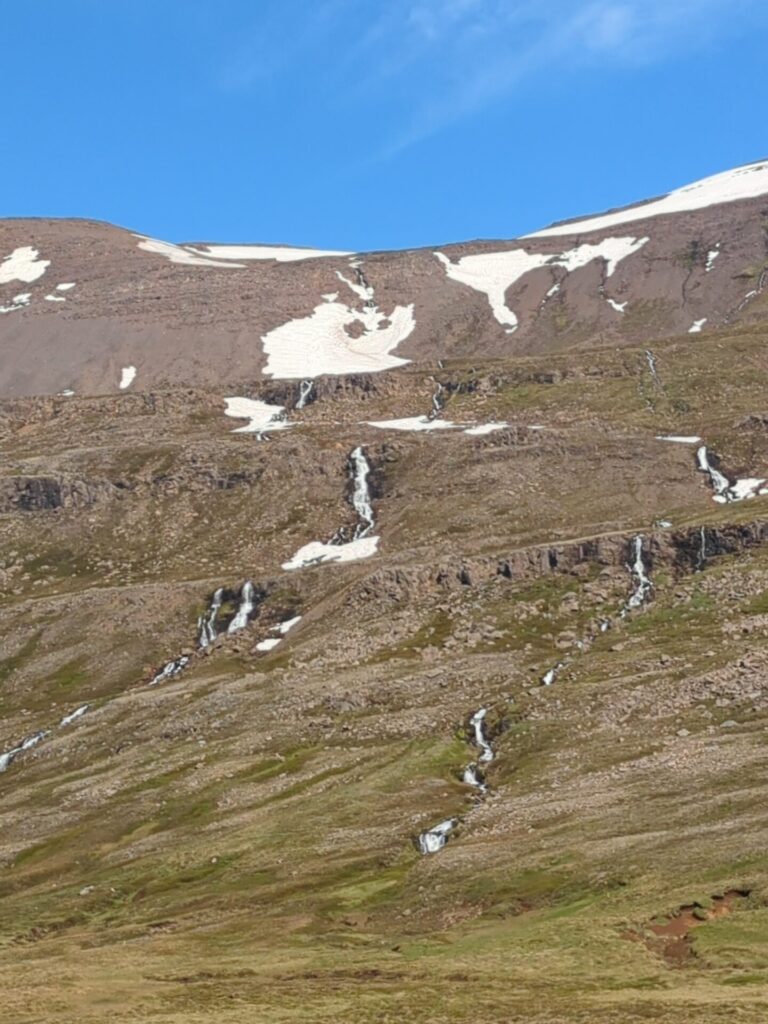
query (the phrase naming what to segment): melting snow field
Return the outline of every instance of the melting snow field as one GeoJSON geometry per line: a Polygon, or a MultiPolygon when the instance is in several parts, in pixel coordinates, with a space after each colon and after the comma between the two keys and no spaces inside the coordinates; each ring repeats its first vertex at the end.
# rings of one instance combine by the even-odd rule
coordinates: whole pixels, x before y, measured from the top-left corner
{"type": "Polygon", "coordinates": [[[45,272],[50,265],[50,261],[39,259],[39,251],[31,246],[18,247],[0,263],[0,285],[16,281],[31,283],[39,279],[45,272]]]}
{"type": "Polygon", "coordinates": [[[119,384],[119,388],[123,390],[127,389],[133,382],[136,376],[137,371],[135,366],[129,366],[121,368],[121,375],[119,384]]]}
{"type": "Polygon", "coordinates": [[[31,298],[31,293],[22,293],[13,297],[11,306],[0,306],[0,313],[4,314],[17,311],[29,305],[31,298]]]}
{"type": "Polygon", "coordinates": [[[612,228],[635,221],[667,214],[696,210],[719,204],[756,197],[768,193],[768,161],[744,166],[709,177],[676,190],[661,198],[645,204],[594,217],[558,225],[524,236],[531,238],[551,237],[578,234],[612,228]]]}
{"type": "Polygon", "coordinates": [[[367,425],[380,429],[389,429],[401,431],[422,432],[457,429],[457,425],[448,420],[432,419],[426,416],[419,416],[406,418],[377,421],[367,421],[367,425]]]}
{"type": "Polygon", "coordinates": [[[215,267],[227,269],[244,269],[244,265],[225,260],[218,260],[203,256],[180,246],[144,236],[137,235],[141,240],[138,244],[138,248],[150,253],[163,256],[174,263],[192,266],[215,267]]]}
{"type": "Polygon", "coordinates": [[[452,430],[461,430],[466,434],[472,436],[483,436],[506,428],[510,425],[506,422],[492,422],[466,427],[448,420],[438,419],[431,419],[427,416],[377,421],[366,421],[367,425],[379,429],[386,429],[409,432],[428,432],[452,430]]]}
{"type": "Polygon", "coordinates": [[[354,254],[347,252],[328,250],[316,250],[307,248],[280,246],[256,245],[226,245],[215,244],[196,247],[188,246],[184,250],[197,255],[218,260],[271,260],[281,262],[291,262],[328,257],[347,257],[354,254]]]}
{"type": "Polygon", "coordinates": [[[448,277],[485,294],[496,319],[510,334],[517,330],[519,323],[517,315],[506,303],[506,293],[510,287],[531,271],[546,266],[560,266],[571,272],[586,266],[595,259],[603,259],[606,264],[605,278],[610,278],[621,261],[638,251],[648,242],[648,238],[607,238],[594,245],[586,244],[559,254],[529,253],[522,249],[462,256],[455,264],[441,251],[434,254],[443,265],[448,277]]]}
{"type": "Polygon", "coordinates": [[[510,425],[506,422],[490,422],[488,423],[466,428],[463,433],[472,436],[484,436],[506,428],[510,425]]]}
{"type": "Polygon", "coordinates": [[[346,543],[337,545],[318,542],[311,542],[298,550],[292,559],[282,565],[283,570],[294,570],[320,564],[350,562],[369,558],[376,554],[380,538],[376,536],[364,536],[346,543]]]}
{"type": "Polygon", "coordinates": [[[249,419],[247,425],[232,429],[236,433],[254,433],[259,434],[289,429],[293,425],[285,419],[285,411],[284,406],[268,404],[259,400],[233,396],[225,398],[226,407],[225,412],[226,416],[237,419],[249,419]]]}
{"type": "Polygon", "coordinates": [[[655,439],[660,441],[687,444],[698,444],[702,439],[698,436],[657,435],[655,439]]]}
{"type": "Polygon", "coordinates": [[[264,372],[276,378],[289,379],[381,371],[405,365],[410,361],[392,354],[399,344],[410,336],[415,328],[414,305],[396,306],[391,314],[386,315],[374,307],[360,311],[334,300],[321,302],[308,317],[290,321],[263,335],[262,340],[267,360],[264,372]],[[359,337],[353,337],[346,331],[355,325],[362,330],[359,337]]]}
{"type": "Polygon", "coordinates": [[[281,643],[281,638],[268,638],[257,643],[256,648],[258,651],[265,652],[271,651],[281,643]]]}

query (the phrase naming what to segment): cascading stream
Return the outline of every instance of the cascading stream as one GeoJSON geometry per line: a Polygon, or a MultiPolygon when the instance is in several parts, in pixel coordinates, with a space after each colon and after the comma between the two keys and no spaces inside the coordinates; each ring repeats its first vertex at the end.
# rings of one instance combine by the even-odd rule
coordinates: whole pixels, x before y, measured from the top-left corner
{"type": "Polygon", "coordinates": [[[180,674],[188,664],[190,660],[189,656],[184,655],[170,661],[151,679],[149,686],[157,685],[180,674]]]}
{"type": "Polygon", "coordinates": [[[354,533],[354,539],[359,539],[368,535],[374,530],[374,513],[372,505],[368,480],[371,469],[363,451],[362,447],[358,446],[350,455],[350,467],[353,486],[352,503],[359,520],[354,533]]]}
{"type": "Polygon", "coordinates": [[[651,350],[645,350],[646,359],[654,382],[658,387],[662,387],[661,381],[658,374],[658,368],[656,356],[654,354],[651,350]]]}
{"type": "MultiPolygon", "coordinates": [[[[52,734],[52,730],[41,730],[28,737],[17,746],[0,755],[0,773],[6,772],[15,759],[21,754],[36,747],[52,734]]],[[[91,705],[85,703],[69,714],[64,716],[58,723],[58,729],[65,728],[83,717],[90,709],[91,705]]]]}
{"type": "Polygon", "coordinates": [[[707,447],[703,445],[698,448],[696,455],[698,470],[707,474],[714,492],[714,500],[721,504],[736,502],[761,495],[768,494],[768,490],[765,486],[766,482],[765,478],[750,478],[738,479],[732,482],[711,463],[707,447]]]}
{"type": "MultiPolygon", "coordinates": [[[[470,718],[470,726],[473,731],[475,744],[481,752],[477,762],[472,762],[464,768],[461,781],[477,790],[481,799],[488,793],[488,787],[479,764],[493,761],[495,754],[485,732],[485,723],[488,708],[481,708],[470,718]]],[[[448,841],[451,834],[460,822],[460,818],[450,818],[419,834],[418,839],[419,850],[424,855],[434,854],[442,850],[448,841]]]]}
{"type": "Polygon", "coordinates": [[[216,625],[218,616],[223,600],[224,588],[218,588],[213,595],[207,613],[199,619],[198,623],[199,633],[199,638],[198,642],[201,649],[205,649],[216,639],[217,633],[216,625]]]}
{"type": "Polygon", "coordinates": [[[240,594],[240,602],[235,616],[230,623],[227,630],[229,636],[245,628],[256,606],[254,587],[252,581],[246,581],[243,585],[240,594]]]}
{"type": "Polygon", "coordinates": [[[635,589],[629,599],[620,616],[625,617],[627,613],[645,603],[652,589],[653,585],[646,573],[643,557],[643,537],[639,535],[633,540],[634,554],[634,563],[628,567],[636,583],[635,589]]]}
{"type": "Polygon", "coordinates": [[[299,397],[295,406],[295,410],[301,410],[305,408],[314,390],[314,381],[310,379],[306,380],[302,380],[300,384],[300,390],[299,397]]]}
{"type": "Polygon", "coordinates": [[[436,389],[432,397],[432,409],[428,415],[427,420],[432,421],[440,416],[445,406],[444,391],[444,387],[440,382],[436,382],[436,389]]]}

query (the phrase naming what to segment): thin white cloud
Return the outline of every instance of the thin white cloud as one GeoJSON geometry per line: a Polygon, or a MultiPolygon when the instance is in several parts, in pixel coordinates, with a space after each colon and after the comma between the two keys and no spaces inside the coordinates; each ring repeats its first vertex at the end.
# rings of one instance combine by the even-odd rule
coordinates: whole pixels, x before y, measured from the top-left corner
{"type": "Polygon", "coordinates": [[[405,127],[387,150],[395,153],[508,94],[524,80],[556,69],[561,76],[585,66],[638,67],[694,51],[727,33],[748,29],[751,20],[768,21],[762,0],[521,0],[392,0],[369,34],[381,48],[384,39],[389,44],[369,68],[369,81],[431,69],[429,87],[421,90],[405,121],[405,127]]]}
{"type": "Polygon", "coordinates": [[[612,71],[625,67],[637,68],[696,52],[720,40],[768,24],[768,7],[763,0],[386,0],[316,0],[309,8],[304,0],[283,0],[265,5],[220,80],[227,88],[236,90],[278,85],[282,76],[293,80],[309,66],[322,67],[321,78],[309,86],[318,95],[324,91],[334,111],[345,103],[384,103],[388,112],[399,113],[397,129],[382,127],[384,155],[395,153],[513,93],[515,89],[544,75],[566,83],[568,75],[586,67],[612,71]]]}

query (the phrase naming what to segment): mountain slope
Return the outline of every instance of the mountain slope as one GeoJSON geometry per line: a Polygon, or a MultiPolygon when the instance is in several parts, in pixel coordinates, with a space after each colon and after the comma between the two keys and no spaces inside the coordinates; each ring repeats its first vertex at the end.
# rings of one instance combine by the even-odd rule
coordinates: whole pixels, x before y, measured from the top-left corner
{"type": "MultiPolygon", "coordinates": [[[[5,1014],[14,1024],[152,1021],[164,1024],[430,1021],[440,1024],[711,1022],[763,1022],[768,1004],[768,868],[764,784],[768,714],[768,348],[763,294],[699,332],[588,334],[565,345],[525,311],[524,294],[562,274],[563,304],[583,303],[584,324],[607,303],[598,286],[671,291],[677,263],[645,252],[683,249],[706,216],[721,255],[691,266],[680,316],[714,310],[744,258],[757,273],[763,199],[758,196],[641,222],[651,240],[631,254],[605,239],[646,237],[640,224],[548,241],[533,239],[505,267],[557,251],[564,266],[539,265],[493,301],[521,321],[515,332],[496,321],[489,301],[430,252],[366,257],[354,268],[348,255],[263,261],[227,251],[245,269],[178,263],[105,225],[79,225],[78,264],[46,248],[14,257],[28,289],[74,283],[59,303],[37,298],[1,319],[11,341],[42,319],[69,324],[58,355],[92,360],[70,395],[27,355],[29,391],[0,399],[0,976],[5,1014]],[[421,267],[441,284],[435,324],[451,303],[466,325],[453,359],[440,329],[410,361],[378,372],[264,378],[264,347],[250,333],[225,344],[226,296],[285,314],[292,280],[300,318],[340,270],[362,316],[377,319],[355,269],[421,267]],[[119,279],[152,314],[138,325],[168,382],[151,386],[152,366],[118,347],[128,316],[75,317],[83,267],[101,267],[99,300],[121,308],[119,279]],[[257,347],[258,366],[239,362],[245,344],[257,347]]],[[[401,360],[420,339],[418,292],[385,293],[376,269],[379,309],[414,305],[417,329],[390,354],[401,360]]],[[[463,276],[478,266],[457,259],[496,251],[487,245],[444,250],[463,276]]],[[[222,259],[221,251],[196,245],[193,259],[222,259]]],[[[288,337],[285,351],[301,362],[301,343],[288,337]]],[[[502,279],[495,257],[481,279],[502,279]]]]}
{"type": "Polygon", "coordinates": [[[349,255],[260,246],[170,245],[103,224],[79,221],[7,221],[0,223],[0,342],[6,355],[0,374],[0,394],[111,392],[122,386],[210,385],[248,377],[309,378],[324,374],[374,372],[411,362],[427,365],[440,358],[498,358],[598,344],[628,344],[759,319],[763,314],[768,252],[768,164],[760,163],[708,179],[656,201],[613,214],[552,228],[519,241],[466,243],[429,250],[349,255]]]}

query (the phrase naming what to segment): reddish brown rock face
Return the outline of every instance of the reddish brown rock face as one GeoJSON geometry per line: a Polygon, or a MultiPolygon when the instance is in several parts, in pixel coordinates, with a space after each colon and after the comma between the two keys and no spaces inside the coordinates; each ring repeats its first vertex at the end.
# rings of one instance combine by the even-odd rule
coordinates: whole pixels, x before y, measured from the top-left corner
{"type": "MultiPolygon", "coordinates": [[[[724,203],[722,187],[705,208],[667,212],[652,201],[621,216],[624,222],[596,228],[590,219],[519,240],[469,242],[425,250],[296,258],[299,251],[154,243],[123,229],[90,221],[9,220],[0,227],[0,346],[0,394],[13,395],[60,392],[97,393],[170,384],[214,385],[262,376],[302,378],[319,374],[377,372],[409,361],[429,365],[440,359],[494,359],[604,345],[634,345],[647,341],[751,321],[760,313],[766,279],[766,224],[768,196],[759,194],[724,203]]],[[[764,172],[756,164],[754,191],[760,191],[764,172]]]]}

